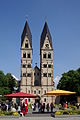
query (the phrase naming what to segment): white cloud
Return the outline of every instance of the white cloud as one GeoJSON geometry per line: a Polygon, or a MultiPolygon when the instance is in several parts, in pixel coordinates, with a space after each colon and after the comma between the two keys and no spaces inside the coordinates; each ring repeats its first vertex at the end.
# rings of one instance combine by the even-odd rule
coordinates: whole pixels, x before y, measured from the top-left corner
{"type": "Polygon", "coordinates": [[[12,77],[18,81],[20,80],[16,77],[16,76],[12,74],[12,77]]]}
{"type": "Polygon", "coordinates": [[[61,77],[62,76],[56,76],[54,80],[55,84],[55,90],[56,88],[58,83],[61,77]]]}

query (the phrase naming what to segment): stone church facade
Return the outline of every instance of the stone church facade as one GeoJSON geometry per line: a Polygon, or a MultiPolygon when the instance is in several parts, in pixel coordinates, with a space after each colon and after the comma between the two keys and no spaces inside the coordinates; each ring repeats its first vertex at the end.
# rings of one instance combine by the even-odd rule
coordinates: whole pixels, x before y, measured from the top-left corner
{"type": "MultiPolygon", "coordinates": [[[[32,55],[33,51],[32,44],[32,36],[27,20],[26,22],[22,33],[21,40],[21,78],[20,91],[28,93],[32,93],[39,96],[38,100],[39,99],[41,102],[48,103],[56,101],[54,97],[43,96],[45,93],[54,89],[53,74],[53,48],[51,34],[50,35],[49,29],[47,23],[48,22],[45,22],[42,33],[41,32],[40,43],[40,69],[36,64],[34,68],[32,68],[32,55]]],[[[29,100],[28,98],[28,102],[35,102],[35,100],[30,98],[29,100]]]]}

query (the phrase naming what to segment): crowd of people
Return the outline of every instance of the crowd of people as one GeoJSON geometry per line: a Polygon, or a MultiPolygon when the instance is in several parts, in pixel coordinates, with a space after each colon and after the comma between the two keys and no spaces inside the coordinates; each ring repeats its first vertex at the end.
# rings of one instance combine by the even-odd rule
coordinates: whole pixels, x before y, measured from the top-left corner
{"type": "MultiPolygon", "coordinates": [[[[45,103],[47,104],[40,102],[39,102],[35,103],[37,102],[29,104],[27,102],[27,112],[25,109],[25,103],[23,102],[22,104],[21,102],[13,104],[12,102],[10,103],[11,102],[6,103],[2,103],[4,102],[0,103],[0,110],[5,111],[11,111],[16,112],[16,111],[20,114],[24,115],[30,110],[32,110],[32,112],[39,112],[40,113],[49,112],[53,113],[55,110],[53,112],[54,106],[54,104],[52,103],[45,103]]],[[[67,109],[68,105],[67,101],[61,104],[61,110],[62,108],[67,109]]],[[[79,109],[80,104],[76,104],[77,109],[79,109]]],[[[60,107],[59,105],[58,107],[60,107]]]]}
{"type": "Polygon", "coordinates": [[[1,102],[0,105],[0,110],[4,111],[8,111],[12,108],[11,107],[10,103],[5,103],[1,102]]]}
{"type": "Polygon", "coordinates": [[[42,103],[38,102],[40,103],[35,104],[37,103],[31,104],[31,109],[32,107],[33,111],[37,111],[35,110],[38,109],[38,112],[46,112],[44,111],[49,112],[53,112],[53,107],[54,107],[53,103],[49,104],[48,102],[45,106],[45,103],[42,103]]]}
{"type": "MultiPolygon", "coordinates": [[[[37,111],[38,109],[38,112],[46,112],[44,111],[49,112],[53,112],[53,107],[54,107],[53,103],[49,104],[50,103],[44,104],[46,103],[42,103],[38,102],[40,103],[35,103],[30,105],[30,106],[33,111],[37,111]]],[[[25,104],[24,103],[22,104],[23,103],[16,104],[18,103],[13,104],[5,103],[1,103],[0,105],[0,109],[4,111],[15,110],[13,111],[18,111],[19,113],[23,110],[25,109],[25,104]],[[14,108],[14,109],[13,110],[13,108],[14,108]]],[[[28,103],[27,106],[27,112],[29,108],[29,107],[28,103]]]]}

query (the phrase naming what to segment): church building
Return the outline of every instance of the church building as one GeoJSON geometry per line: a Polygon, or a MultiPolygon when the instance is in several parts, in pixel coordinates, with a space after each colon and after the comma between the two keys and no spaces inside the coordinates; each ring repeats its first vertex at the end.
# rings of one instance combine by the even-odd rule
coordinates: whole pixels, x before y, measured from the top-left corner
{"type": "MultiPolygon", "coordinates": [[[[23,92],[28,93],[32,93],[39,96],[39,100],[42,102],[47,103],[54,102],[54,97],[43,96],[45,93],[54,89],[53,72],[53,49],[52,38],[46,21],[45,23],[41,34],[40,41],[40,69],[36,64],[34,68],[32,68],[32,58],[33,60],[32,55],[33,51],[32,44],[32,35],[27,21],[26,21],[21,37],[21,78],[20,91],[23,92]]],[[[28,98],[28,102],[35,102],[35,100],[34,100],[30,98],[29,100],[28,98]]],[[[38,55],[37,57],[39,57],[38,55]]]]}

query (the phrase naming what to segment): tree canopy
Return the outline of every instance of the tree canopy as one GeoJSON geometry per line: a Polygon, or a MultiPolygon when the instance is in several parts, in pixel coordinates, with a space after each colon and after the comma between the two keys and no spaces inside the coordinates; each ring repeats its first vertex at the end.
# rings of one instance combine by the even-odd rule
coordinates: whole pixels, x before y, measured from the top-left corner
{"type": "Polygon", "coordinates": [[[71,70],[66,73],[62,74],[62,76],[57,86],[58,89],[66,90],[70,91],[77,92],[77,96],[78,95],[80,94],[80,68],[76,70],[71,70]]]}
{"type": "Polygon", "coordinates": [[[2,95],[6,94],[11,93],[14,91],[14,87],[16,86],[16,80],[12,77],[11,73],[7,73],[6,75],[2,72],[4,71],[0,71],[0,94],[2,95]]]}

